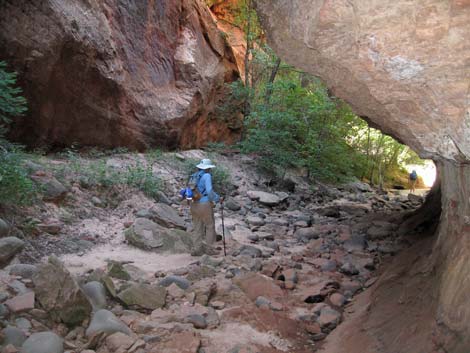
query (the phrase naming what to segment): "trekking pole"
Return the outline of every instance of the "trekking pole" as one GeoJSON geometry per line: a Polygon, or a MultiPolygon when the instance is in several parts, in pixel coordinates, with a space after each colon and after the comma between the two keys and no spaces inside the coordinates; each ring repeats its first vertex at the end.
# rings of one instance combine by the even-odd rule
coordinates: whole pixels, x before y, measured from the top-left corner
{"type": "Polygon", "coordinates": [[[223,243],[224,256],[226,256],[226,252],[225,235],[224,218],[224,203],[222,200],[221,205],[221,211],[222,229],[223,233],[222,237],[223,243]]]}

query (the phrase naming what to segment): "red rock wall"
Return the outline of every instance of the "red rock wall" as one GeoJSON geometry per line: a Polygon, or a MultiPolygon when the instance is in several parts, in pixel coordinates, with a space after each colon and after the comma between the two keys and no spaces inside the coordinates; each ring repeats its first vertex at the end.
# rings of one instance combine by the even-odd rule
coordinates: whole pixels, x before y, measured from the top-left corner
{"type": "Polygon", "coordinates": [[[62,146],[74,143],[107,147],[124,146],[141,149],[151,146],[182,147],[197,147],[212,141],[237,139],[238,130],[229,127],[218,120],[214,113],[225,82],[230,82],[239,76],[233,52],[219,31],[209,10],[202,0],[165,0],[119,1],[115,0],[95,1],[78,0],[72,2],[56,0],[7,0],[0,3],[0,58],[5,59],[19,72],[21,82],[30,106],[30,113],[14,127],[13,137],[34,145],[62,146]]]}

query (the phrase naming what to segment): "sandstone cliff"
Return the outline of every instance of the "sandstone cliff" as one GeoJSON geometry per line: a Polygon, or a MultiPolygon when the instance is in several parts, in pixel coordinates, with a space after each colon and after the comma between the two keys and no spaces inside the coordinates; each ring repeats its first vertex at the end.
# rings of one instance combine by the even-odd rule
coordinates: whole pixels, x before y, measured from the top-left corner
{"type": "MultiPolygon", "coordinates": [[[[257,7],[271,45],[281,57],[290,63],[324,79],[334,93],[352,105],[357,114],[365,117],[384,131],[393,135],[419,152],[421,156],[437,161],[441,173],[443,211],[438,237],[434,244],[432,262],[427,266],[429,279],[433,284],[436,307],[429,303],[428,309],[434,308],[433,316],[442,332],[448,337],[436,344],[443,346],[449,352],[467,352],[470,345],[470,310],[468,294],[470,290],[470,244],[468,215],[470,208],[470,169],[468,165],[470,158],[470,2],[465,0],[425,0],[421,1],[361,0],[257,0],[257,7]]],[[[402,341],[396,336],[392,345],[379,348],[385,352],[400,351],[402,341]]],[[[400,329],[409,330],[405,322],[400,329]]],[[[384,335],[389,334],[382,325],[384,335]]],[[[339,352],[341,348],[327,351],[339,352]]],[[[403,305],[403,311],[409,310],[403,305]]]]}
{"type": "Polygon", "coordinates": [[[199,0],[133,1],[57,1],[19,1],[7,0],[0,3],[0,58],[5,59],[18,71],[30,106],[29,115],[13,130],[16,137],[31,144],[68,145],[75,143],[108,147],[123,146],[141,149],[150,146],[187,147],[204,145],[207,141],[218,140],[230,141],[236,138],[238,121],[224,122],[214,117],[215,107],[223,94],[223,84],[239,77],[233,52],[219,31],[211,14],[204,2],[199,0]]]}

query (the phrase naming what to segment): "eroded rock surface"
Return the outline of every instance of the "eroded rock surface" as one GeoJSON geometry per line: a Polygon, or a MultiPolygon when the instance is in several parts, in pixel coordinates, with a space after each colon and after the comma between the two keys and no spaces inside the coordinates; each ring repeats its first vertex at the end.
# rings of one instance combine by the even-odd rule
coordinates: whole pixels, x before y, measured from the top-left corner
{"type": "MultiPolygon", "coordinates": [[[[290,63],[322,78],[334,94],[350,103],[357,114],[366,118],[382,130],[396,137],[414,149],[423,157],[436,160],[441,176],[443,213],[437,241],[434,246],[432,260],[426,255],[419,264],[429,269],[436,265],[437,271],[428,274],[436,299],[436,306],[428,305],[446,337],[440,344],[451,352],[464,352],[470,344],[470,312],[467,293],[470,287],[470,266],[467,260],[470,253],[470,239],[468,235],[468,211],[470,207],[468,184],[470,180],[467,163],[470,159],[470,98],[469,94],[470,74],[470,23],[470,2],[457,0],[429,0],[417,2],[402,1],[280,0],[258,0],[256,5],[263,24],[267,31],[269,43],[281,57],[290,63]]],[[[413,308],[411,304],[403,307],[403,311],[413,308]]],[[[433,208],[441,208],[437,200],[433,208]]],[[[341,351],[330,348],[332,353],[341,351]]],[[[413,276],[413,270],[405,276],[413,276]]]]}
{"type": "Polygon", "coordinates": [[[120,146],[142,148],[152,145],[179,146],[197,146],[212,140],[230,140],[238,135],[232,131],[241,124],[212,119],[214,108],[223,93],[223,84],[238,78],[238,72],[232,50],[218,29],[206,5],[199,0],[119,2],[112,0],[100,2],[77,1],[71,2],[50,0],[37,3],[26,1],[5,1],[0,6],[3,15],[0,21],[0,56],[8,61],[19,72],[30,110],[30,117],[21,121],[26,125],[16,128],[16,134],[24,140],[34,144],[67,145],[74,143],[109,147],[120,146]]]}

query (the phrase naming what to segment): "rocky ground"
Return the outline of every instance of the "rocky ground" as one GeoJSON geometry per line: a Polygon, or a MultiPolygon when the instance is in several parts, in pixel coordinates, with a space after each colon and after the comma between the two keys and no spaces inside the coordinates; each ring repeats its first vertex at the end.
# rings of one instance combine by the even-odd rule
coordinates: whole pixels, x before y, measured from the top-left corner
{"type": "MultiPolygon", "coordinates": [[[[224,216],[227,256],[223,256],[222,242],[217,243],[221,253],[217,256],[192,257],[188,255],[192,246],[188,208],[174,196],[186,177],[184,164],[206,156],[202,151],[188,151],[181,154],[167,154],[152,161],[153,170],[163,181],[164,186],[156,201],[131,188],[116,186],[108,188],[63,172],[71,161],[61,158],[47,158],[30,164],[32,177],[43,186],[43,199],[33,207],[2,209],[0,224],[0,260],[4,267],[0,272],[0,305],[2,352],[45,353],[75,352],[90,353],[120,352],[239,353],[309,352],[321,350],[323,340],[352,313],[355,295],[373,286],[386,260],[412,244],[399,227],[407,211],[415,210],[422,202],[422,197],[379,193],[358,182],[335,188],[319,184],[311,187],[300,176],[289,175],[290,182],[273,187],[271,181],[255,172],[253,159],[245,156],[209,155],[229,172],[224,216]]],[[[123,154],[108,157],[105,164],[119,171],[141,155],[123,154]]],[[[222,235],[221,208],[216,207],[217,231],[222,235]]]]}

